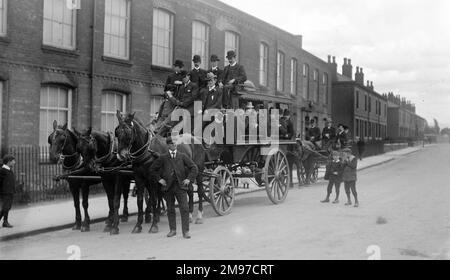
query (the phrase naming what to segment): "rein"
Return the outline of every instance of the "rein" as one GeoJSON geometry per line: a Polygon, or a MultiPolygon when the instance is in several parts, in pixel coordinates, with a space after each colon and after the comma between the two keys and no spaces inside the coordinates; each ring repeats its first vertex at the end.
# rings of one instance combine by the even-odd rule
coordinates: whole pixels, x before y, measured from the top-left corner
{"type": "Polygon", "coordinates": [[[148,148],[150,146],[151,142],[150,132],[146,129],[144,128],[146,131],[147,142],[135,152],[130,152],[133,147],[133,143],[135,139],[135,135],[136,133],[134,124],[133,122],[131,123],[132,135],[129,147],[127,148],[131,162],[138,162],[142,160],[146,155],[146,152],[149,151],[148,148]]]}

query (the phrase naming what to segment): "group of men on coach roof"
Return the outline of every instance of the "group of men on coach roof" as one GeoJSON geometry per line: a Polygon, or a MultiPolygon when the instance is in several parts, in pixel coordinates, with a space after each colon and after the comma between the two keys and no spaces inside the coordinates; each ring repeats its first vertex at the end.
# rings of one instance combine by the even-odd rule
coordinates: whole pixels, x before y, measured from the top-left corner
{"type": "Polygon", "coordinates": [[[247,76],[244,67],[237,63],[236,53],[233,51],[228,51],[226,57],[229,63],[223,70],[219,68],[219,64],[220,60],[217,55],[211,55],[210,61],[212,66],[208,71],[201,68],[201,57],[198,55],[194,55],[193,60],[194,66],[191,71],[184,70],[184,63],[180,60],[176,60],[173,66],[175,72],[168,76],[164,89],[165,95],[165,99],[160,107],[156,121],[156,133],[163,136],[167,135],[169,131],[176,123],[172,122],[170,116],[174,109],[178,107],[190,111],[193,124],[194,110],[194,102],[198,100],[203,102],[203,111],[210,109],[226,109],[237,108],[239,104],[239,98],[237,95],[237,85],[242,84],[247,80],[247,76]]]}

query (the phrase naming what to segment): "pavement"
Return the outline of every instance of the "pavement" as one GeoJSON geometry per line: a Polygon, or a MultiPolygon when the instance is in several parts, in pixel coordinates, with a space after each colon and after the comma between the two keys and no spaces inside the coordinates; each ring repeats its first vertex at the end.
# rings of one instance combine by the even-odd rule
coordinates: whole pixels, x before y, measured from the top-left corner
{"type": "MultiPolygon", "coordinates": [[[[9,220],[15,227],[11,229],[0,228],[0,241],[6,241],[40,234],[65,229],[71,228],[75,220],[73,202],[71,199],[66,201],[38,204],[11,210],[9,220]]],[[[418,147],[412,147],[366,158],[358,163],[358,170],[362,170],[389,162],[403,157],[409,154],[417,152],[424,148],[420,146],[418,147]]],[[[106,197],[102,195],[97,196],[91,196],[89,200],[89,213],[91,220],[91,224],[96,223],[103,222],[108,212],[108,206],[106,197]]],[[[265,188],[259,188],[250,182],[249,189],[237,189],[235,194],[240,195],[245,193],[261,191],[265,191],[265,188]]],[[[137,211],[136,198],[130,196],[128,204],[130,216],[136,215],[137,211]]],[[[298,182],[294,171],[294,175],[293,182],[298,182]]],[[[319,177],[323,176],[323,170],[320,171],[319,177]]]]}

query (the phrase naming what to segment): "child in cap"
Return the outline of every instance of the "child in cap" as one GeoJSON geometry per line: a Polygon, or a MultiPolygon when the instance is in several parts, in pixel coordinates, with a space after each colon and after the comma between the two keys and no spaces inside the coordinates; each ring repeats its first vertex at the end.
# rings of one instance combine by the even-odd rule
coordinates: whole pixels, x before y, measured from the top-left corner
{"type": "Polygon", "coordinates": [[[326,167],[325,180],[329,181],[327,189],[327,194],[326,198],[321,203],[330,203],[330,197],[332,193],[333,186],[335,186],[336,197],[333,203],[335,204],[339,203],[340,186],[342,182],[343,176],[343,169],[344,167],[342,162],[341,162],[339,153],[336,151],[332,151],[332,160],[328,163],[326,167]]]}

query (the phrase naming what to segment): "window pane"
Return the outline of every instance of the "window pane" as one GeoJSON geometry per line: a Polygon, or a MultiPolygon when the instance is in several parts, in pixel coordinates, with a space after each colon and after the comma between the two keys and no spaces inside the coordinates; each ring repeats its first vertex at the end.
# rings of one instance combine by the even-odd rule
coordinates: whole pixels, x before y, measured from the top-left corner
{"type": "Polygon", "coordinates": [[[171,66],[172,47],[171,45],[172,37],[172,32],[173,32],[171,23],[172,19],[172,15],[169,13],[159,9],[154,9],[154,13],[153,38],[153,48],[152,63],[157,65],[166,66],[171,66]]]}
{"type": "Polygon", "coordinates": [[[40,106],[43,107],[48,107],[48,89],[47,87],[43,87],[41,88],[40,99],[40,106]]]}
{"type": "Polygon", "coordinates": [[[67,90],[63,89],[60,89],[59,92],[59,108],[68,108],[68,95],[67,90]]]}

